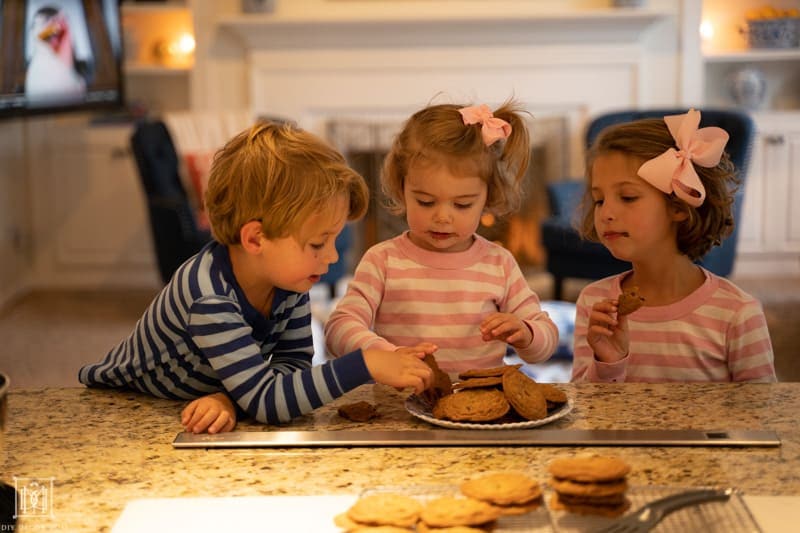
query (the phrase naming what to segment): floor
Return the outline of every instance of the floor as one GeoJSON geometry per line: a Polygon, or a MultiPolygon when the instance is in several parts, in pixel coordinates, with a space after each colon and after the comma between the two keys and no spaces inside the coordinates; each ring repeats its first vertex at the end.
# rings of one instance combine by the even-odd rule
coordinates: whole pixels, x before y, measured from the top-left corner
{"type": "MultiPolygon", "coordinates": [[[[82,365],[100,360],[112,346],[128,334],[154,295],[152,291],[41,291],[26,295],[0,311],[0,338],[4,339],[0,352],[0,370],[10,375],[12,388],[27,388],[47,386],[77,386],[77,372],[82,365]]],[[[773,341],[778,376],[781,381],[800,381],[800,360],[797,356],[797,348],[800,344],[800,278],[796,279],[734,280],[744,289],[759,297],[763,303],[773,341]]],[[[532,369],[541,381],[559,381],[569,374],[569,363],[555,361],[548,365],[538,365],[532,369]]],[[[551,292],[551,283],[547,274],[534,274],[528,278],[534,290],[546,301],[551,292]]],[[[576,280],[565,287],[566,297],[574,299],[584,283],[576,280]]]]}

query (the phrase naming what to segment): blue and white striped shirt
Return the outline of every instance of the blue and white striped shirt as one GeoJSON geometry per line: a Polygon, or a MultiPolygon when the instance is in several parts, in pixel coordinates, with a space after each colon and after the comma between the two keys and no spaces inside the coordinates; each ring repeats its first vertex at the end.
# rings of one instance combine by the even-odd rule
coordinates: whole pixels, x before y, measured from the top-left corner
{"type": "Polygon", "coordinates": [[[87,386],[128,388],[170,399],[192,399],[225,390],[240,409],[259,422],[274,424],[305,414],[371,379],[360,349],[323,365],[311,367],[313,349],[309,297],[307,293],[290,292],[276,288],[270,318],[266,317],[250,305],[235,279],[226,246],[213,242],[182,265],[137,323],[132,334],[110,351],[103,361],[85,366],[79,371],[79,381],[87,386]]]}

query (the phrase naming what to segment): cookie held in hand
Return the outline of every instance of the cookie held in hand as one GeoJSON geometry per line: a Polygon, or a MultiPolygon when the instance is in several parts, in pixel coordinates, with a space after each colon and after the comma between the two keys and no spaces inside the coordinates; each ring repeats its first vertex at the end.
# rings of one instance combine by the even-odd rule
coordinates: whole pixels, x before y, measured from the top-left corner
{"type": "Polygon", "coordinates": [[[441,398],[450,394],[453,392],[452,383],[448,374],[441,370],[432,354],[427,354],[423,360],[431,369],[433,374],[433,378],[431,386],[422,393],[422,397],[432,406],[441,398]]]}
{"type": "Polygon", "coordinates": [[[618,298],[618,308],[617,312],[618,316],[627,315],[637,310],[644,305],[645,298],[640,295],[636,286],[628,291],[624,291],[618,298]]]}

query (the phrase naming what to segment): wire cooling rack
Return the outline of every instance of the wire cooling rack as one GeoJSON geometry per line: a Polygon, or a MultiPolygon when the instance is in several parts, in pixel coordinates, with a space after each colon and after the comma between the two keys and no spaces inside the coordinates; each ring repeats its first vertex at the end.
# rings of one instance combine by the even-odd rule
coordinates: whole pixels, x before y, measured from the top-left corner
{"type": "MultiPolygon", "coordinates": [[[[657,533],[684,533],[688,531],[701,531],[705,533],[761,533],[761,530],[739,492],[735,491],[727,502],[708,502],[679,510],[667,516],[653,531],[657,533]]],[[[597,516],[583,515],[549,509],[549,503],[554,491],[545,487],[542,504],[536,509],[523,515],[504,515],[496,521],[491,531],[495,533],[585,533],[597,530],[609,525],[615,519],[597,516]]],[[[379,492],[393,492],[413,497],[423,504],[440,496],[462,494],[456,485],[422,485],[409,487],[383,486],[364,490],[362,496],[379,492]]],[[[645,503],[688,489],[684,487],[653,486],[631,486],[626,495],[632,503],[628,512],[633,512],[645,503]]]]}

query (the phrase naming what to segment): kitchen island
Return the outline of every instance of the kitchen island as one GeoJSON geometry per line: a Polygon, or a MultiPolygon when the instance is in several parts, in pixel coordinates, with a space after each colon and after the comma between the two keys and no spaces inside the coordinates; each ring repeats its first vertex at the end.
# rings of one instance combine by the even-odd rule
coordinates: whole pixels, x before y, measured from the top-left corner
{"type": "MultiPolygon", "coordinates": [[[[619,455],[633,466],[629,479],[632,485],[677,486],[731,486],[753,495],[800,495],[800,383],[770,384],[560,384],[575,406],[568,415],[541,429],[647,429],[772,430],[782,440],[779,447],[661,447],[655,446],[585,447],[563,446],[506,446],[175,449],[171,444],[181,429],[179,415],[183,404],[131,392],[80,388],[23,390],[10,393],[2,479],[11,484],[36,482],[50,488],[47,512],[20,517],[18,531],[59,531],[82,532],[110,531],[128,501],[145,498],[358,494],[361,490],[382,485],[399,486],[450,484],[486,471],[521,470],[545,482],[549,460],[590,450],[619,455]]],[[[307,416],[276,428],[240,421],[236,431],[367,430],[414,430],[434,427],[406,412],[404,404],[405,393],[380,385],[365,385],[307,416]],[[381,416],[366,423],[349,422],[337,415],[337,407],[362,399],[376,405],[381,416]]]]}

